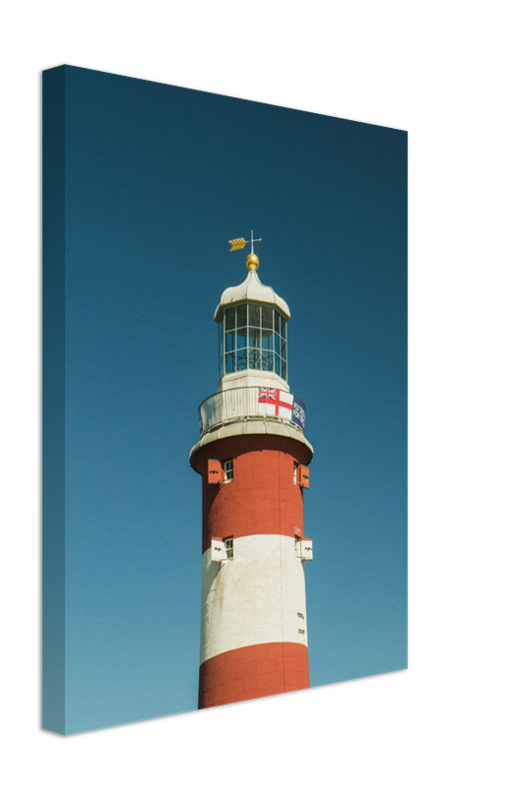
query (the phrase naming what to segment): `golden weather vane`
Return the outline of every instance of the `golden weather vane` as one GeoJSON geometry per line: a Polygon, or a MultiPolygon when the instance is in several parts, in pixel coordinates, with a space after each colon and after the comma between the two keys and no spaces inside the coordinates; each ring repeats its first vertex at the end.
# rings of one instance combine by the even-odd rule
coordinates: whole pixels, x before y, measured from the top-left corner
{"type": "MultiPolygon", "coordinates": [[[[230,252],[238,250],[243,249],[248,242],[243,238],[239,238],[228,241],[230,242],[227,242],[231,245],[230,252]]],[[[254,252],[253,245],[255,241],[262,241],[262,238],[257,239],[253,239],[253,231],[251,231],[251,240],[250,238],[251,246],[251,254],[255,253],[254,252]]]]}

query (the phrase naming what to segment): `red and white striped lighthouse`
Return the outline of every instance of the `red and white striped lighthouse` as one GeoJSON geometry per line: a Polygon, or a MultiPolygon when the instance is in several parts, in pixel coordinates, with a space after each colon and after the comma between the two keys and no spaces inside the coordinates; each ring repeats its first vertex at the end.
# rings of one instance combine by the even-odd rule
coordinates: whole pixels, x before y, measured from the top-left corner
{"type": "Polygon", "coordinates": [[[243,284],[226,289],[213,317],[219,325],[219,390],[200,405],[201,438],[190,453],[191,466],[202,475],[203,497],[202,593],[199,709],[306,688],[309,682],[304,564],[312,558],[312,542],[303,536],[303,489],[309,487],[309,465],[314,451],[304,435],[305,406],[300,399],[291,394],[287,379],[287,323],[291,315],[287,303],[257,278],[258,259],[252,250],[247,259],[248,275],[243,284]]]}

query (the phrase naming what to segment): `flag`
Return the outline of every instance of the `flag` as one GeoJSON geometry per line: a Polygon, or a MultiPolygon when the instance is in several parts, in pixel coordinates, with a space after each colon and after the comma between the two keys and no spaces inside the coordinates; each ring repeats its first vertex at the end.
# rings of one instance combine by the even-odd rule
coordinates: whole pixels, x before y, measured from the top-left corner
{"type": "Polygon", "coordinates": [[[258,397],[258,405],[263,407],[260,411],[265,415],[269,415],[278,416],[290,420],[304,430],[306,411],[305,406],[300,399],[293,395],[278,389],[273,389],[267,388],[259,388],[258,397]]]}
{"type": "Polygon", "coordinates": [[[293,405],[292,414],[291,418],[294,423],[298,425],[304,430],[306,410],[305,406],[299,398],[293,396],[293,405]]]}
{"type": "Polygon", "coordinates": [[[268,406],[262,413],[277,416],[290,420],[292,419],[293,403],[293,395],[278,389],[264,388],[259,388],[258,401],[259,405],[264,405],[268,406]]]}

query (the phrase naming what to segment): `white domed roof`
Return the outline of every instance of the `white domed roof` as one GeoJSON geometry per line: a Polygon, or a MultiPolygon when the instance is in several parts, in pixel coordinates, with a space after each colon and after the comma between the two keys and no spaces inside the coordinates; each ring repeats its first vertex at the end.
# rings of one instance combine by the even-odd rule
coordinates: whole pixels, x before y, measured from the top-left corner
{"type": "Polygon", "coordinates": [[[276,293],[272,288],[261,283],[256,271],[253,269],[249,269],[248,274],[244,282],[237,286],[227,288],[222,294],[220,302],[215,311],[214,318],[216,322],[220,322],[223,316],[224,309],[229,306],[240,303],[244,301],[256,301],[273,305],[288,320],[290,317],[290,310],[288,304],[280,297],[276,293]]]}

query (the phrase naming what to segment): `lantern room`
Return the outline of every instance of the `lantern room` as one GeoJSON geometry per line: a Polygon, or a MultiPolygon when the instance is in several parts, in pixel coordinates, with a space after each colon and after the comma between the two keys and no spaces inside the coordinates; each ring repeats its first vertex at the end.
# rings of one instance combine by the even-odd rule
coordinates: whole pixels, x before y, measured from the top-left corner
{"type": "Polygon", "coordinates": [[[238,286],[229,288],[224,291],[214,317],[218,325],[218,361],[219,383],[221,389],[252,385],[277,386],[288,390],[288,350],[287,325],[291,312],[285,301],[276,294],[272,288],[261,283],[254,268],[250,268],[248,258],[248,274],[246,280],[238,286]]]}
{"type": "Polygon", "coordinates": [[[259,370],[263,372],[274,372],[286,381],[287,377],[287,355],[286,320],[274,307],[257,303],[243,303],[226,309],[223,318],[219,323],[219,381],[226,375],[248,369],[259,370]]]}

